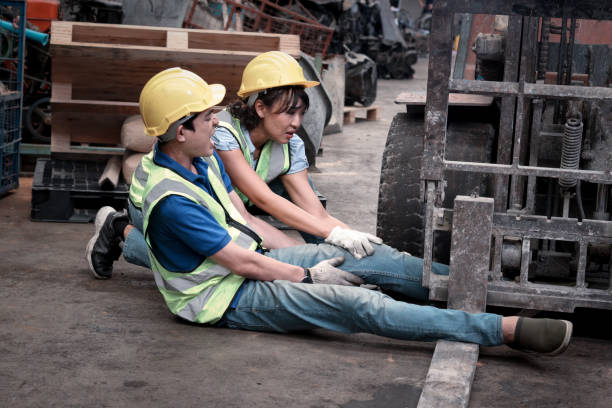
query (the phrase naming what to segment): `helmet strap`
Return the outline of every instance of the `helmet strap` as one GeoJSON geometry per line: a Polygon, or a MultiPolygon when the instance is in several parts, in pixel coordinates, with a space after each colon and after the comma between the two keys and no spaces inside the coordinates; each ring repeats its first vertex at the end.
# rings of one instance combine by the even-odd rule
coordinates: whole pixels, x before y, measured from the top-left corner
{"type": "Polygon", "coordinates": [[[176,132],[179,125],[180,125],[179,122],[174,122],[176,123],[171,124],[167,130],[164,134],[158,136],[158,140],[165,143],[170,141],[176,138],[176,132]]]}
{"type": "Polygon", "coordinates": [[[173,123],[169,126],[167,131],[162,135],[158,136],[158,140],[162,142],[168,142],[176,138],[176,134],[178,127],[186,122],[191,119],[199,113],[193,113],[188,115],[187,115],[177,121],[173,123]]]}
{"type": "Polygon", "coordinates": [[[248,97],[246,105],[248,106],[246,107],[250,107],[254,106],[255,103],[259,96],[259,92],[255,92],[257,93],[252,94],[248,97]]]}

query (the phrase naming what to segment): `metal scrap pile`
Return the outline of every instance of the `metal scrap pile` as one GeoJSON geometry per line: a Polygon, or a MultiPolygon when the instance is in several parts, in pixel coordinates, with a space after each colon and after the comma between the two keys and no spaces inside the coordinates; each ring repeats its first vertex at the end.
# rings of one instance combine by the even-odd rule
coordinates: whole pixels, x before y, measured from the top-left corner
{"type": "Polygon", "coordinates": [[[375,62],[378,76],[384,78],[411,78],[414,72],[411,67],[416,61],[419,53],[425,53],[428,34],[427,25],[429,14],[419,0],[356,0],[340,2],[336,0],[301,0],[305,7],[323,24],[335,29],[333,38],[328,53],[344,53],[347,49],[353,52],[365,54],[375,62]]]}

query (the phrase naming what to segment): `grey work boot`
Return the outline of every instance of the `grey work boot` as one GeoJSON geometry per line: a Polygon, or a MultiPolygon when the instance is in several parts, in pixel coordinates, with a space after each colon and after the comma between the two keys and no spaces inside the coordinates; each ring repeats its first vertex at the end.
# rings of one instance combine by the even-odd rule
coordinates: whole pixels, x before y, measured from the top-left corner
{"type": "Polygon", "coordinates": [[[113,225],[114,221],[123,218],[126,222],[128,218],[126,212],[119,212],[109,206],[105,206],[100,209],[97,214],[95,220],[95,233],[88,243],[85,255],[90,269],[94,277],[98,279],[108,279],[112,277],[113,262],[119,259],[122,250],[120,246],[121,240],[113,225]]]}
{"type": "Polygon", "coordinates": [[[527,352],[535,352],[553,356],[563,353],[568,347],[572,334],[573,326],[571,322],[563,320],[520,317],[517,323],[515,334],[514,342],[507,344],[512,348],[527,352]]]}

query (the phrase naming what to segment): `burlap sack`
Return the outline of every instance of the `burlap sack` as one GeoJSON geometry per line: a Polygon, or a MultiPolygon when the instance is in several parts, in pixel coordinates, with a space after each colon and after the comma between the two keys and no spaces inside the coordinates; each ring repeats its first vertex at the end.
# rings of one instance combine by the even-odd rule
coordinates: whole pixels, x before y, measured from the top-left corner
{"type": "Polygon", "coordinates": [[[124,120],[121,130],[121,142],[124,147],[134,152],[148,153],[152,148],[157,138],[147,136],[144,132],[144,124],[140,115],[133,115],[124,120]]]}
{"type": "Polygon", "coordinates": [[[146,153],[136,152],[131,151],[127,149],[123,157],[122,170],[123,176],[127,184],[131,184],[133,174],[136,168],[140,162],[142,158],[146,153]]]}

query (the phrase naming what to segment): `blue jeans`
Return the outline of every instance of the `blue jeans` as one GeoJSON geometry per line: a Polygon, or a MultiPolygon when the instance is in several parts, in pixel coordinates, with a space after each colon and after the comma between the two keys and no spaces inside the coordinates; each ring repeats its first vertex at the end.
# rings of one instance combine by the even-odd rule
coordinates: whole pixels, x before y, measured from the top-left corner
{"type": "MultiPolygon", "coordinates": [[[[456,310],[440,309],[429,306],[421,306],[395,300],[380,292],[357,287],[330,285],[293,283],[288,281],[259,281],[247,280],[244,285],[236,307],[228,310],[220,323],[221,327],[274,332],[287,332],[311,329],[318,327],[345,333],[364,332],[398,339],[428,341],[442,339],[475,343],[487,346],[502,345],[501,316],[487,313],[472,314],[456,310]]],[[[273,250],[265,255],[281,261],[308,268],[325,259],[340,255],[346,256],[341,269],[353,272],[363,278],[365,282],[375,284],[384,289],[390,289],[420,300],[427,299],[427,290],[421,287],[422,260],[397,251],[385,245],[377,245],[375,255],[357,260],[342,249],[325,244],[299,246],[273,250]]],[[[433,268],[439,273],[448,273],[447,267],[436,263],[433,268]]]]}
{"type": "Polygon", "coordinates": [[[146,242],[142,232],[143,228],[143,216],[141,211],[134,206],[130,200],[128,200],[128,211],[131,224],[135,227],[131,229],[124,241],[123,248],[123,255],[126,261],[130,263],[151,269],[149,257],[146,242]]]}
{"type": "MultiPolygon", "coordinates": [[[[388,296],[376,291],[355,287],[344,286],[294,283],[286,281],[269,282],[247,280],[244,285],[236,307],[227,311],[219,326],[231,328],[264,331],[287,332],[319,327],[346,333],[365,332],[399,339],[428,341],[442,339],[476,343],[488,346],[502,344],[501,316],[485,313],[475,314],[426,306],[420,306],[394,300],[388,296]]],[[[338,256],[345,256],[345,261],[340,268],[360,276],[366,283],[399,293],[416,300],[428,300],[428,290],[422,287],[422,274],[423,260],[398,251],[386,245],[375,245],[375,254],[358,260],[341,248],[325,244],[307,244],[294,247],[272,250],[265,255],[283,262],[304,267],[310,267],[323,260],[338,256]]],[[[123,255],[128,262],[151,268],[148,254],[142,231],[142,214],[130,203],[129,210],[133,228],[124,242],[123,255]]],[[[448,274],[448,266],[434,263],[432,269],[435,274],[448,274]]]]}

